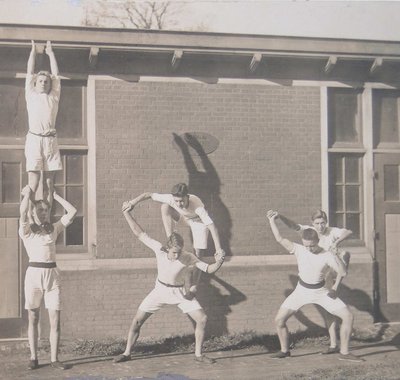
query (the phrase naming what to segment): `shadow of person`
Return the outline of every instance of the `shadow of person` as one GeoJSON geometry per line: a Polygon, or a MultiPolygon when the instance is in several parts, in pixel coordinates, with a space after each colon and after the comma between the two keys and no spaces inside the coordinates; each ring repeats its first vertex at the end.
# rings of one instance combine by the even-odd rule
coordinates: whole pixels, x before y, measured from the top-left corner
{"type": "MultiPolygon", "coordinates": [[[[189,192],[198,196],[203,202],[218,230],[222,247],[228,256],[232,255],[230,246],[232,223],[230,214],[226,206],[222,201],[220,196],[221,188],[221,183],[217,171],[205,152],[203,147],[195,136],[189,133],[184,133],[183,138],[175,133],[173,133],[174,142],[181,152],[184,160],[185,166],[188,172],[188,184],[189,192]],[[196,156],[196,163],[193,156],[196,156]],[[201,167],[201,170],[197,167],[201,167]]],[[[214,252],[209,247],[207,255],[210,255],[214,252]]]]}
{"type": "Polygon", "coordinates": [[[207,336],[221,336],[229,333],[227,317],[232,311],[231,306],[238,304],[246,300],[247,298],[243,293],[225,281],[215,275],[204,274],[201,278],[196,297],[207,315],[208,319],[206,330],[207,336]]]}

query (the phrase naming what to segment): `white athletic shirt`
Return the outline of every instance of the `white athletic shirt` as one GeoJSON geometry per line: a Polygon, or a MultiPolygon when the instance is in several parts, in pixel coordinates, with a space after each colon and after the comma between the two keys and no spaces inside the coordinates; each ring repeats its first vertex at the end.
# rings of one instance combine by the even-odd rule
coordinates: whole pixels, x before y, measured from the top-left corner
{"type": "Polygon", "coordinates": [[[158,279],[166,284],[175,285],[179,285],[183,284],[182,271],[190,265],[194,265],[203,272],[207,272],[208,264],[199,260],[196,256],[188,252],[183,251],[177,260],[172,261],[168,259],[167,252],[163,251],[161,243],[151,238],[145,233],[141,233],[138,238],[141,242],[154,251],[157,261],[158,279]]]}
{"type": "Polygon", "coordinates": [[[213,223],[212,219],[209,216],[200,198],[195,195],[189,194],[188,193],[189,199],[187,208],[182,208],[178,207],[174,199],[172,194],[166,194],[152,193],[151,198],[155,201],[167,204],[173,208],[188,221],[201,222],[207,226],[213,223]]]}
{"type": "Polygon", "coordinates": [[[55,131],[55,125],[59,102],[61,89],[60,78],[57,76],[52,76],[51,90],[49,94],[36,92],[34,85],[37,75],[27,74],[25,85],[25,96],[27,105],[29,124],[29,130],[34,133],[46,135],[55,131]]]}
{"type": "Polygon", "coordinates": [[[294,254],[297,260],[299,273],[299,277],[305,282],[309,284],[316,284],[324,280],[325,275],[327,267],[334,269],[337,273],[339,270],[338,265],[335,260],[334,255],[330,252],[325,251],[318,254],[313,254],[306,248],[302,245],[293,242],[294,248],[290,253],[294,254]]]}
{"type": "Polygon", "coordinates": [[[60,220],[53,224],[54,229],[52,233],[48,234],[37,233],[33,233],[28,222],[20,224],[19,231],[19,235],[23,242],[29,258],[30,262],[56,262],[56,254],[55,243],[60,232],[72,222],[67,215],[63,215],[60,220]]]}
{"type": "MultiPolygon", "coordinates": [[[[318,234],[319,238],[319,242],[318,245],[327,251],[332,245],[336,240],[338,240],[345,230],[345,229],[335,227],[331,227],[327,226],[323,234],[318,234]]],[[[315,229],[313,226],[303,225],[299,225],[301,230],[304,230],[308,228],[315,229]]]]}

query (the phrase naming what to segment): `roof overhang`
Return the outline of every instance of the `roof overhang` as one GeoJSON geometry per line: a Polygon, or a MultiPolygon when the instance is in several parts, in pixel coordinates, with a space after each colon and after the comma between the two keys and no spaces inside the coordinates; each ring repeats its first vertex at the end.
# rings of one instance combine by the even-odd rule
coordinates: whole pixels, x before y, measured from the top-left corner
{"type": "Polygon", "coordinates": [[[207,77],[220,78],[251,78],[275,80],[333,80],[351,82],[380,82],[394,84],[400,83],[400,42],[341,39],[272,36],[233,34],[116,29],[17,25],[0,25],[0,71],[3,75],[24,72],[32,38],[43,46],[46,40],[51,40],[58,60],[61,72],[79,76],[91,74],[118,75],[207,77]]]}

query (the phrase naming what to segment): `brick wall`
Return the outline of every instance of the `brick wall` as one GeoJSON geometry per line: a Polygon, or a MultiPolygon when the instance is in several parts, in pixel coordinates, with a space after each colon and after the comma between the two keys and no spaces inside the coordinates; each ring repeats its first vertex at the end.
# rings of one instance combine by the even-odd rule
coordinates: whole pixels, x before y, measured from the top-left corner
{"type": "MultiPolygon", "coordinates": [[[[209,317],[207,329],[208,335],[219,335],[247,330],[252,330],[262,333],[275,333],[274,318],[281,303],[294,286],[297,270],[295,266],[268,265],[235,267],[226,265],[214,276],[203,275],[198,299],[209,317]]],[[[62,334],[64,338],[86,338],[125,337],[133,317],[141,301],[153,287],[156,274],[154,269],[127,270],[63,271],[63,291],[62,334]]],[[[361,328],[372,323],[372,285],[370,281],[371,266],[367,264],[351,264],[350,275],[345,279],[341,289],[341,297],[351,308],[355,315],[355,327],[361,328]]],[[[142,337],[155,337],[189,333],[193,333],[193,328],[187,317],[176,307],[168,307],[158,312],[147,321],[142,330],[142,337]]],[[[288,322],[291,331],[311,329],[316,330],[323,324],[320,314],[314,306],[307,306],[288,322]]]]}
{"type": "MultiPolygon", "coordinates": [[[[192,192],[201,196],[219,229],[225,249],[234,255],[273,254],[271,232],[266,228],[265,213],[266,208],[275,208],[305,223],[312,208],[320,206],[320,97],[318,88],[228,84],[220,84],[147,82],[131,83],[120,81],[96,81],[97,214],[98,258],[146,257],[152,254],[133,239],[120,211],[122,201],[133,197],[145,191],[168,192],[173,184],[188,180],[192,192]],[[180,134],[193,131],[210,133],[219,140],[220,144],[217,150],[207,156],[208,162],[202,163],[198,156],[194,157],[195,170],[188,171],[181,152],[172,146],[172,133],[180,134]]],[[[137,209],[138,219],[152,236],[160,240],[164,239],[158,204],[148,201],[137,209]]]]}

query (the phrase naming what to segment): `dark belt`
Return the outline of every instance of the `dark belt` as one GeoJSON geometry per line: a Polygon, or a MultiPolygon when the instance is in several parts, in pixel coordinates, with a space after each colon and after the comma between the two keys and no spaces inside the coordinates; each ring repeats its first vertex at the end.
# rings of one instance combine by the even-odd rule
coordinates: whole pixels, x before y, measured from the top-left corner
{"type": "Polygon", "coordinates": [[[29,134],[30,133],[37,136],[44,137],[56,137],[56,132],[54,131],[55,132],[51,132],[47,134],[41,134],[35,133],[29,130],[29,134]]]}
{"type": "Polygon", "coordinates": [[[299,277],[298,282],[304,287],[310,289],[319,289],[325,286],[325,281],[324,280],[318,283],[314,284],[309,284],[305,282],[300,278],[299,277]]]}
{"type": "Polygon", "coordinates": [[[29,266],[31,267],[40,268],[55,268],[57,267],[56,262],[29,262],[29,266]]]}
{"type": "Polygon", "coordinates": [[[183,285],[173,285],[165,283],[158,279],[158,282],[167,287],[175,288],[179,288],[185,286],[183,285]]]}

